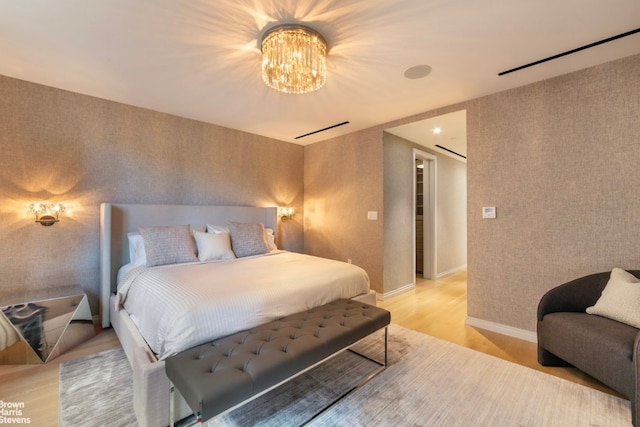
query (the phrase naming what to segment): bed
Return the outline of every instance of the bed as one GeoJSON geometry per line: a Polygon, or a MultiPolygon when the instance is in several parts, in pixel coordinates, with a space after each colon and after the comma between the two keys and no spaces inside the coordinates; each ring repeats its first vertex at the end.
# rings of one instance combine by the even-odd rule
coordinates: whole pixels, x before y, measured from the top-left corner
{"type": "MultiPolygon", "coordinates": [[[[156,258],[151,253],[148,264],[137,265],[132,235],[171,226],[175,229],[187,226],[191,234],[203,239],[227,232],[223,227],[232,226],[231,238],[242,253],[237,226],[243,232],[247,226],[259,224],[277,236],[277,208],[169,205],[116,204],[104,203],[101,207],[101,281],[100,298],[102,327],[114,327],[133,370],[134,406],[140,426],[166,426],[168,416],[169,382],[164,371],[164,358],[193,346],[340,298],[351,298],[375,305],[375,292],[369,290],[368,279],[363,269],[348,264],[270,248],[267,252],[255,254],[250,251],[235,259],[189,259],[185,262],[161,264],[149,268],[156,258]],[[200,313],[200,302],[208,297],[217,303],[211,312],[200,313]],[[177,289],[177,293],[162,301],[158,296],[177,289]],[[181,282],[189,277],[186,286],[181,282]]],[[[189,409],[183,401],[177,409],[186,416],[189,409]]]]}

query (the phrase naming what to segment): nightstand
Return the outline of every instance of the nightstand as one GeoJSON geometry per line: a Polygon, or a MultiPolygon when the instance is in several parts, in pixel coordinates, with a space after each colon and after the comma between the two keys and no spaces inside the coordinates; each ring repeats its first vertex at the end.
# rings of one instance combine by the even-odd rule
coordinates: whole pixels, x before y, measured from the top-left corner
{"type": "Polygon", "coordinates": [[[87,298],[81,286],[74,285],[38,290],[23,290],[17,289],[0,291],[0,364],[22,364],[45,363],[78,344],[96,335],[96,332],[87,298]]]}

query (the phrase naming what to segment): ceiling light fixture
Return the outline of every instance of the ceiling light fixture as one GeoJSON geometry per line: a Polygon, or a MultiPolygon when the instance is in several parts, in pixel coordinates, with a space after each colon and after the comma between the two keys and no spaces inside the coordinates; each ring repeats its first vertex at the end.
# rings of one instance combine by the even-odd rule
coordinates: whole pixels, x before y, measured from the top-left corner
{"type": "Polygon", "coordinates": [[[294,24],[286,24],[274,27],[265,33],[261,42],[261,47],[263,56],[262,69],[263,80],[270,87],[283,93],[302,94],[317,90],[323,86],[326,80],[326,65],[327,45],[325,40],[317,31],[305,26],[294,24]]]}

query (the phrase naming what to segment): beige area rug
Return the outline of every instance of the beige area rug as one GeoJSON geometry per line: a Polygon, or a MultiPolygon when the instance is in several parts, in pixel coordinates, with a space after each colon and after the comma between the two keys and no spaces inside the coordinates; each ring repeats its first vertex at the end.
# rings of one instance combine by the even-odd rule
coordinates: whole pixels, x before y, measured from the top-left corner
{"type": "Polygon", "coordinates": [[[128,427],[137,425],[132,406],[132,372],[124,351],[120,349],[114,349],[67,362],[62,363],[60,367],[59,420],[59,427],[103,426],[108,427],[128,427]]]}
{"type": "MultiPolygon", "coordinates": [[[[631,426],[630,402],[607,394],[392,324],[389,331],[389,368],[312,421],[313,426],[554,426],[562,427],[575,426],[631,426]]],[[[346,352],[321,366],[223,417],[211,421],[208,426],[278,426],[297,425],[313,415],[367,371],[373,369],[372,363],[346,352]]],[[[108,426],[135,425],[129,416],[132,412],[130,401],[115,403],[107,392],[130,400],[131,376],[130,369],[120,349],[107,352],[63,364],[61,370],[60,425],[70,427],[92,425],[108,426]]],[[[357,345],[358,350],[377,357],[382,355],[382,334],[378,333],[357,345]]]]}

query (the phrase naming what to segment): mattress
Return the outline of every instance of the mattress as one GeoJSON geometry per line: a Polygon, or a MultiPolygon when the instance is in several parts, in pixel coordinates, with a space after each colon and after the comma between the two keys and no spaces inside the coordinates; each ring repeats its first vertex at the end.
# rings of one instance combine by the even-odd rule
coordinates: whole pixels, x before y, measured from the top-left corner
{"type": "Polygon", "coordinates": [[[369,278],[363,269],[352,264],[285,251],[277,251],[265,255],[224,261],[133,268],[123,275],[118,287],[120,302],[152,350],[160,360],[197,345],[259,325],[278,318],[299,312],[342,298],[350,298],[367,293],[369,289],[369,278]]]}

